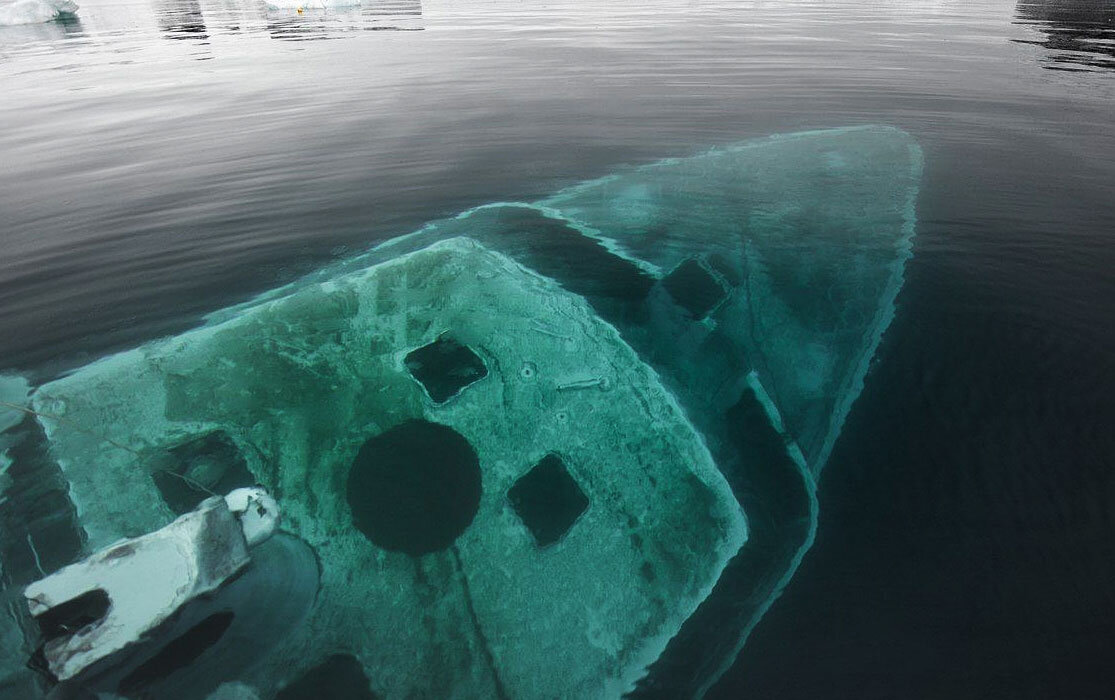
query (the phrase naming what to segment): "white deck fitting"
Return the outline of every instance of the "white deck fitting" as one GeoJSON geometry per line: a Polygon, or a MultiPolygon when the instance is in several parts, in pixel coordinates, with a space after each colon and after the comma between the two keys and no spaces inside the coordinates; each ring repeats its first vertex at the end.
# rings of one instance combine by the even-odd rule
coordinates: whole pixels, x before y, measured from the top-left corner
{"type": "Polygon", "coordinates": [[[249,562],[248,549],[239,522],[222,498],[214,497],[204,501],[198,509],[183,515],[165,527],[141,537],[124,540],[82,561],[63,568],[48,577],[26,586],[25,594],[31,614],[38,618],[55,607],[98,589],[108,595],[109,606],[105,616],[92,624],[47,642],[44,651],[51,672],[60,680],[67,680],[136,644],[171,617],[184,603],[216,589],[249,562]]]}

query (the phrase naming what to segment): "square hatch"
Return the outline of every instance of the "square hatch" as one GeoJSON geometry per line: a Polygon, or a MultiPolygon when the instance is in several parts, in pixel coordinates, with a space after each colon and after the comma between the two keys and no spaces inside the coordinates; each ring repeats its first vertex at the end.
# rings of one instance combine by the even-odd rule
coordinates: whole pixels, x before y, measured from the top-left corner
{"type": "Polygon", "coordinates": [[[587,508],[589,500],[557,455],[549,454],[513,485],[508,494],[512,506],[534,537],[539,546],[545,546],[555,542],[565,535],[577,519],[587,508]]]}
{"type": "Polygon", "coordinates": [[[435,403],[443,403],[457,394],[466,387],[486,376],[488,371],[481,358],[468,347],[447,336],[442,336],[433,342],[410,352],[405,359],[405,364],[408,370],[422,385],[435,403]]]}

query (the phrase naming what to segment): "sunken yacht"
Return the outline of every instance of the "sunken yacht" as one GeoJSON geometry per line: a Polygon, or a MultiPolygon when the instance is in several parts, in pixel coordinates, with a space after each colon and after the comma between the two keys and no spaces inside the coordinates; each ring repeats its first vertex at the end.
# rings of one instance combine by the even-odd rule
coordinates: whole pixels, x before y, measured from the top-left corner
{"type": "MultiPolygon", "coordinates": [[[[310,698],[321,683],[345,682],[366,697],[587,698],[700,696],[728,666],[811,544],[817,516],[815,486],[892,316],[912,247],[922,156],[910,136],[891,127],[869,126],[778,135],[640,166],[569,187],[539,202],[493,202],[436,222],[242,304],[215,312],[198,328],[101,359],[30,388],[13,380],[0,439],[0,563],[6,610],[0,617],[0,688],[36,698],[58,687],[84,688],[107,697],[310,698]],[[148,612],[155,622],[86,665],[52,665],[50,635],[103,640],[107,626],[139,603],[123,593],[63,609],[44,627],[43,614],[67,600],[27,601],[38,590],[90,592],[111,561],[130,559],[127,543],[163,532],[184,539],[189,561],[234,561],[219,580],[148,612]],[[241,537],[234,520],[244,514],[215,497],[254,488],[282,518],[265,542],[241,537]],[[209,512],[232,541],[183,527],[209,512]],[[37,507],[16,508],[10,495],[38,489],[37,507]],[[38,672],[24,664],[38,654],[38,672]]],[[[173,574],[150,578],[173,589],[173,574]]]]}

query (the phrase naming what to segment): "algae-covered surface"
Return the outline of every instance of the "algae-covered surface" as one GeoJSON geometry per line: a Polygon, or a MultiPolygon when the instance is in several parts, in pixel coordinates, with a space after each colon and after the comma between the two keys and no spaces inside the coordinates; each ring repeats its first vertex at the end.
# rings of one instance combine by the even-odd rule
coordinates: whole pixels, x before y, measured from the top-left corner
{"type": "MultiPolygon", "coordinates": [[[[38,390],[36,409],[102,430],[97,437],[51,428],[49,437],[92,547],[163,525],[171,515],[145,465],[158,462],[157,453],[217,431],[242,446],[252,472],[283,503],[286,529],[314,546],[322,563],[321,589],[314,615],[293,642],[303,658],[342,648],[363,662],[380,691],[392,696],[572,696],[614,694],[633,682],[711,588],[724,564],[746,540],[743,514],[702,441],[656,376],[584,302],[524,268],[465,239],[452,239],[258,306],[238,318],[111,358],[38,390]],[[369,441],[413,420],[446,426],[467,439],[482,465],[480,503],[471,523],[445,547],[421,557],[376,546],[352,522],[363,501],[346,494],[357,452],[369,441]],[[540,548],[507,499],[512,484],[549,454],[557,454],[590,503],[559,542],[540,548]],[[433,401],[406,367],[404,356],[448,334],[474,350],[489,368],[487,375],[444,404],[433,401]],[[129,445],[132,453],[99,438],[129,445]]],[[[448,446],[440,456],[400,444],[425,459],[450,459],[448,446]]],[[[421,487],[434,493],[445,486],[436,480],[421,487]]],[[[290,658],[281,667],[296,673],[299,662],[290,658]]]]}
{"type": "MultiPolygon", "coordinates": [[[[749,632],[792,575],[812,539],[817,516],[814,487],[892,315],[912,245],[921,153],[908,134],[888,127],[858,127],[780,135],[633,168],[567,188],[539,202],[497,202],[468,210],[209,317],[203,327],[99,360],[34,390],[36,458],[64,480],[75,536],[84,552],[160,527],[201,496],[182,484],[222,489],[259,482],[280,500],[287,536],[313,549],[321,578],[307,571],[307,556],[295,557],[299,581],[320,583],[312,604],[271,623],[285,631],[254,660],[223,667],[220,639],[193,662],[214,681],[242,682],[267,697],[337,664],[365,677],[372,692],[385,697],[672,697],[700,694],[733,659],[749,632]]],[[[4,523],[3,541],[15,544],[38,527],[31,516],[4,523]]],[[[189,695],[169,675],[161,693],[189,695]]],[[[252,597],[241,593],[236,604],[248,615],[252,597]]]]}

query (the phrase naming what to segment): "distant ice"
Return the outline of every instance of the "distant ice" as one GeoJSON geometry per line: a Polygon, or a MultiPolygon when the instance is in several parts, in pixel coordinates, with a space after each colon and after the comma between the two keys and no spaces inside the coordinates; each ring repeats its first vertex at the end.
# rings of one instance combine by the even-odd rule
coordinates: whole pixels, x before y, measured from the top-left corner
{"type": "Polygon", "coordinates": [[[74,14],[78,9],[78,5],[71,0],[15,0],[10,2],[6,0],[0,0],[0,26],[5,26],[42,23],[56,20],[63,16],[74,14]]]}
{"type": "Polygon", "coordinates": [[[307,10],[337,8],[359,7],[361,3],[361,0],[265,0],[266,5],[270,8],[275,9],[297,9],[301,8],[307,10]]]}

